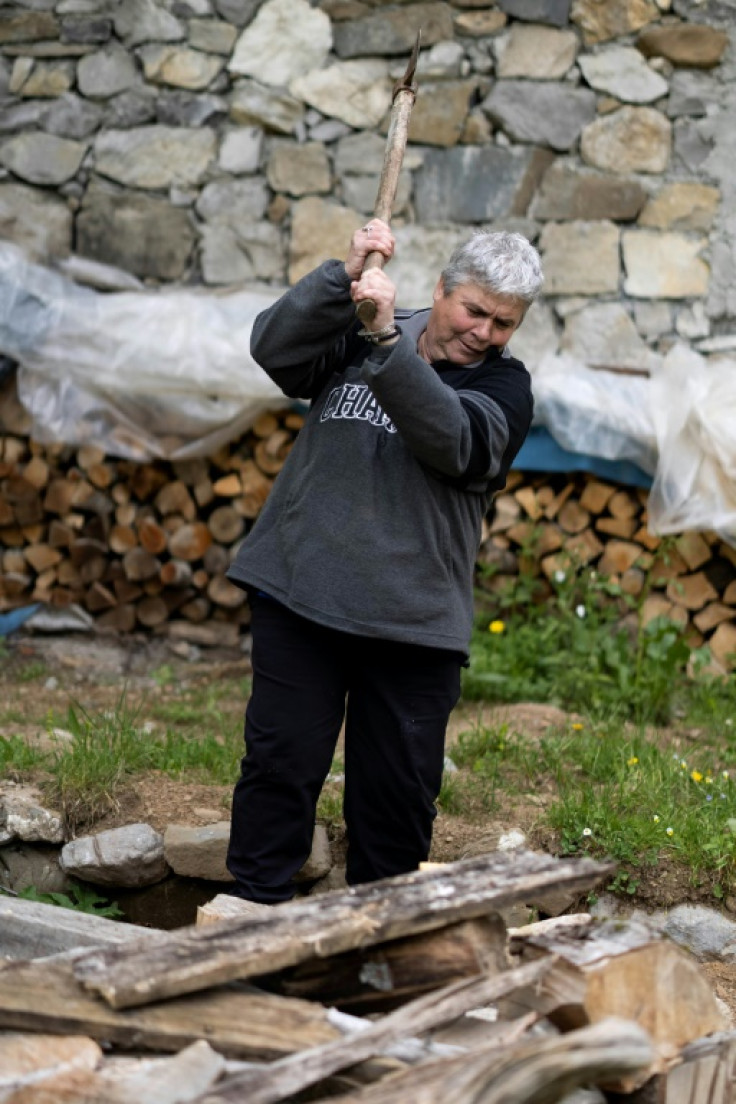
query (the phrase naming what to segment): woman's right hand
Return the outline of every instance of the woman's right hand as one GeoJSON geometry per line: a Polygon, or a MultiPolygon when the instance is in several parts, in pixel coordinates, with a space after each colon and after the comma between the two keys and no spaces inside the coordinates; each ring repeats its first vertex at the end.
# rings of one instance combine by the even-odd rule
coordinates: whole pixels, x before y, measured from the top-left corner
{"type": "Polygon", "coordinates": [[[362,274],[366,258],[370,253],[377,252],[381,253],[386,260],[390,260],[393,255],[395,244],[394,236],[387,224],[381,220],[374,217],[365,225],[356,231],[353,235],[345,264],[346,271],[352,282],[359,280],[362,274]]]}

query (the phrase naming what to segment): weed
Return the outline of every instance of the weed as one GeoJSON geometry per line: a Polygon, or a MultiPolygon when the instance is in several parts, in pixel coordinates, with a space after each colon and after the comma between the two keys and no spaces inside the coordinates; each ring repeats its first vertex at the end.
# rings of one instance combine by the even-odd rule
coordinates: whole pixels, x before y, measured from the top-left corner
{"type": "Polygon", "coordinates": [[[99,895],[91,889],[83,885],[73,884],[66,893],[58,892],[40,892],[34,887],[29,887],[19,892],[18,897],[22,899],[59,906],[81,912],[114,919],[124,914],[117,904],[99,895]]]}

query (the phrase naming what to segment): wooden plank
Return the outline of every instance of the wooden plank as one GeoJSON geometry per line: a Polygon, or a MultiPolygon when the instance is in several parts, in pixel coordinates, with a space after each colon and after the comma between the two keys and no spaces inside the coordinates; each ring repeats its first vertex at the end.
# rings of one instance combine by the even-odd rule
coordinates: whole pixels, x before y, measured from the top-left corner
{"type": "Polygon", "coordinates": [[[0,969],[0,1027],[59,1035],[82,1035],[124,1047],[172,1053],[203,1038],[229,1058],[270,1060],[334,1040],[340,1033],[328,1023],[327,1012],[321,1005],[266,993],[251,987],[224,987],[131,1011],[116,1011],[86,991],[74,978],[72,961],[46,959],[35,962],[11,962],[0,969]]]}
{"type": "Polygon", "coordinates": [[[428,1031],[456,1019],[472,1009],[493,1002],[519,986],[532,985],[538,982],[554,961],[550,958],[546,961],[540,961],[490,978],[482,976],[460,982],[413,1001],[373,1023],[360,1033],[281,1060],[261,1069],[251,1069],[227,1078],[207,1095],[207,1104],[239,1104],[243,1101],[253,1104],[275,1104],[347,1067],[375,1056],[398,1041],[428,1031]]]}
{"type": "MultiPolygon", "coordinates": [[[[635,1023],[613,1019],[564,1035],[531,1039],[514,1046],[499,1048],[493,1042],[452,1058],[425,1062],[368,1087],[339,1097],[339,1104],[447,1104],[553,1104],[581,1085],[605,1084],[608,1079],[645,1068],[651,1059],[652,1048],[646,1033],[635,1023]]],[[[218,1099],[210,1094],[200,1099],[196,1104],[210,1104],[218,1099]]]]}
{"type": "Polygon", "coordinates": [[[464,978],[503,973],[508,969],[507,934],[504,922],[496,913],[450,925],[445,928],[379,944],[369,948],[354,950],[325,959],[312,959],[286,972],[269,983],[269,988],[285,995],[318,1001],[356,1015],[389,1011],[424,993],[441,988],[464,978]]]}
{"type": "Polygon", "coordinates": [[[543,889],[582,890],[591,888],[615,867],[586,858],[562,860],[535,852],[518,852],[496,853],[322,895],[273,907],[268,917],[176,930],[153,950],[144,944],[89,952],[75,963],[75,974],[85,985],[103,995],[114,1008],[125,1008],[196,990],[230,980],[266,974],[308,960],[439,928],[458,921],[478,917],[539,894],[543,889]]]}

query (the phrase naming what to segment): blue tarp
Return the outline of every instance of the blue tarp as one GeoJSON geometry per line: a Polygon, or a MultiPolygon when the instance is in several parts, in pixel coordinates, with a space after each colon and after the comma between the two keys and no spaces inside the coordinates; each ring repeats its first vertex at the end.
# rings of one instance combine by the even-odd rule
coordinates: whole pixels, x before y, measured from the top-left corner
{"type": "Polygon", "coordinates": [[[513,469],[524,472],[563,472],[586,471],[610,482],[649,488],[652,484],[652,478],[631,461],[614,461],[586,454],[570,452],[558,444],[547,429],[542,426],[534,426],[513,463],[513,469]]]}

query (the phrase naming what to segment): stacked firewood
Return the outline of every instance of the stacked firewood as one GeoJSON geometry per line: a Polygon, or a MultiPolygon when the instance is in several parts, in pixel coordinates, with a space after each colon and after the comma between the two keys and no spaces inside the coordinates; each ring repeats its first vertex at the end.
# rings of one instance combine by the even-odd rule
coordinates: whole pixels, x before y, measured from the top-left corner
{"type": "MultiPolygon", "coordinates": [[[[0,612],[40,602],[53,607],[82,606],[100,630],[154,632],[192,643],[233,646],[249,620],[244,591],[228,582],[225,574],[235,550],[258,514],[304,420],[300,413],[289,409],[261,415],[247,434],[208,457],[177,462],[137,462],[110,456],[93,446],[42,445],[22,433],[0,432],[0,612]]],[[[686,629],[692,647],[708,643],[717,669],[732,670],[736,651],[736,549],[712,533],[689,532],[675,538],[659,539],[647,526],[647,490],[616,485],[584,473],[531,475],[513,471],[489,518],[479,559],[479,585],[491,593],[522,570],[546,580],[582,564],[618,581],[625,593],[642,600],[645,619],[665,614],[686,629]]]]}
{"type": "Polygon", "coordinates": [[[682,627],[692,648],[709,645],[715,669],[730,670],[736,667],[736,549],[713,532],[688,532],[675,536],[659,537],[648,528],[648,491],[640,487],[622,487],[586,473],[529,475],[512,470],[504,490],[496,499],[479,557],[479,586],[492,593],[505,587],[521,569],[547,583],[583,566],[614,582],[640,606],[644,623],[664,615],[682,627]]]}
{"type": "Polygon", "coordinates": [[[733,1099],[736,1034],[697,960],[642,921],[595,921],[585,912],[509,929],[500,910],[560,888],[583,893],[611,873],[610,864],[521,852],[488,855],[266,908],[264,915],[246,914],[169,931],[131,928],[95,917],[77,949],[48,957],[38,943],[49,907],[19,900],[9,903],[10,924],[25,921],[36,956],[20,957],[0,967],[0,1098],[8,1104],[122,1104],[129,1101],[189,1101],[193,1104],[270,1104],[298,1100],[338,1100],[345,1104],[443,1104],[450,1099],[458,1104],[555,1104],[580,1087],[598,1104],[729,1104],[733,1099]]]}
{"type": "Polygon", "coordinates": [[[101,630],[166,632],[173,637],[205,644],[233,645],[248,617],[244,591],[229,582],[225,574],[237,546],[261,508],[302,423],[302,415],[289,411],[262,415],[244,438],[210,457],[174,462],[140,462],[110,457],[94,446],[42,446],[27,437],[6,434],[0,438],[0,537],[3,547],[0,580],[0,611],[40,602],[54,607],[83,606],[101,630]]]}

